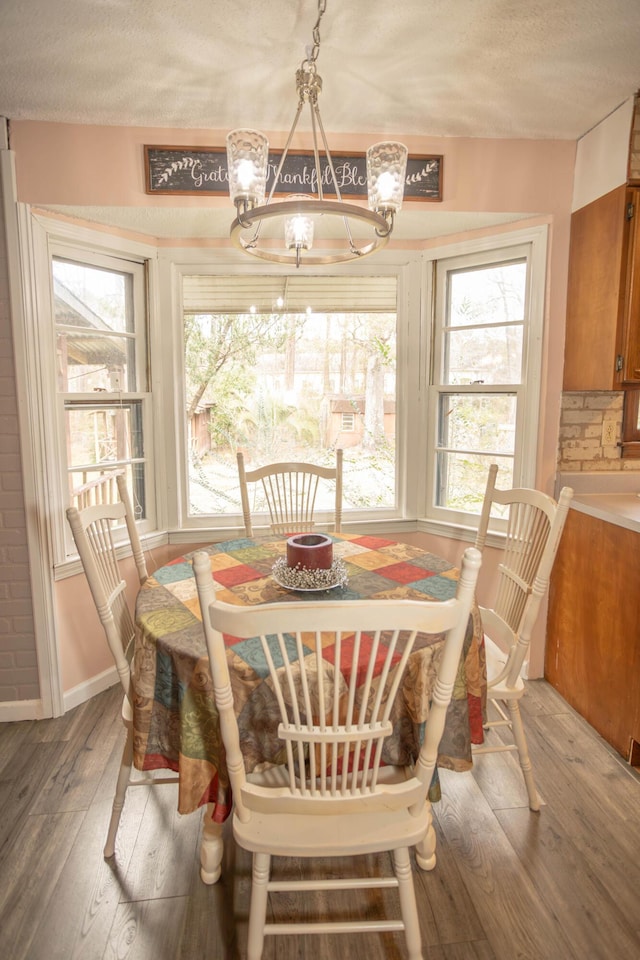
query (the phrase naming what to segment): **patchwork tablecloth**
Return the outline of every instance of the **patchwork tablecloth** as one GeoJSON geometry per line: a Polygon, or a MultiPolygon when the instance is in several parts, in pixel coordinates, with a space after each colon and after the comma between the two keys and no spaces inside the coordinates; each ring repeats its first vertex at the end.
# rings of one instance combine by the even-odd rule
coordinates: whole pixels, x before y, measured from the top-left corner
{"type": "MultiPolygon", "coordinates": [[[[136,605],[137,630],[134,659],[134,765],[141,770],[168,768],[179,772],[179,812],[190,813],[206,802],[216,802],[214,819],[222,820],[229,814],[230,794],[191,558],[188,554],[158,569],[141,588],[136,605]]],[[[274,561],[286,553],[286,537],[228,540],[208,547],[218,598],[229,603],[247,605],[307,598],[333,600],[402,598],[446,600],[455,594],[458,571],[450,563],[415,546],[376,536],[333,534],[334,556],[344,559],[349,577],[347,586],[320,593],[293,592],[282,587],[271,577],[274,561]]],[[[473,610],[440,750],[438,765],[460,771],[471,768],[471,743],[483,742],[482,722],[486,695],[486,675],[480,616],[473,610]]],[[[278,722],[265,681],[266,671],[259,644],[247,639],[230,646],[228,655],[243,751],[249,770],[270,762],[279,745],[274,732],[278,722]]],[[[422,636],[410,658],[400,707],[403,711],[387,762],[404,764],[416,759],[443,637],[422,636]]],[[[437,800],[437,786],[430,796],[437,800]]]]}

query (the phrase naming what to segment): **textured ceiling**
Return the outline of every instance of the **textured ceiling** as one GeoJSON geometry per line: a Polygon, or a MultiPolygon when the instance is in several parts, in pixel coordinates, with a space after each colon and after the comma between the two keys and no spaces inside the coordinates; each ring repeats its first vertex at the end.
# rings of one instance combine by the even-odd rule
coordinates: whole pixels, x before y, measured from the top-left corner
{"type": "MultiPolygon", "coordinates": [[[[327,0],[318,69],[324,81],[321,105],[326,132],[392,135],[578,139],[640,88],[640,0],[402,0],[392,5],[386,0],[327,0]]],[[[242,125],[273,131],[289,129],[295,106],[295,73],[310,42],[318,8],[315,0],[0,0],[0,117],[97,124],[226,129],[242,125]]]]}
{"type": "MultiPolygon", "coordinates": [[[[321,28],[322,45],[317,67],[324,80],[322,107],[326,130],[479,137],[578,138],[635,92],[640,84],[640,0],[403,0],[392,5],[386,0],[329,0],[321,28]]],[[[225,128],[243,124],[269,130],[288,129],[295,103],[294,74],[310,41],[318,7],[313,0],[0,0],[0,114],[10,118],[125,125],[225,128]]]]}

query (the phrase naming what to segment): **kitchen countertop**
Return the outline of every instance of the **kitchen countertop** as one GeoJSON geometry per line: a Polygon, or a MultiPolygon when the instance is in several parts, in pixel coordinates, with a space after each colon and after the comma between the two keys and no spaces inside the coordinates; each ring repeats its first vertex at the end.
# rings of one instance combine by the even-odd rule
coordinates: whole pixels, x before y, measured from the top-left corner
{"type": "Polygon", "coordinates": [[[632,494],[575,494],[570,506],[578,511],[636,532],[640,532],[640,496],[632,494]]]}
{"type": "Polygon", "coordinates": [[[640,532],[640,472],[628,472],[624,473],[564,474],[559,475],[556,490],[557,494],[562,486],[568,485],[574,488],[574,496],[571,502],[571,508],[588,515],[625,528],[635,532],[640,532]]]}

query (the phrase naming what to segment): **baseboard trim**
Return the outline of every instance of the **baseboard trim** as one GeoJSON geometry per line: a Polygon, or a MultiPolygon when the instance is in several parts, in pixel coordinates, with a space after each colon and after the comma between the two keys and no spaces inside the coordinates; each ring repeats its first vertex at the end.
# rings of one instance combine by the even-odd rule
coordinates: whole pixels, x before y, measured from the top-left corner
{"type": "MultiPolygon", "coordinates": [[[[84,703],[93,697],[105,691],[119,682],[115,666],[114,666],[63,693],[63,703],[64,713],[84,703]]],[[[6,701],[0,702],[0,723],[45,719],[45,715],[42,700],[21,700],[19,701],[6,701]]]]}
{"type": "Polygon", "coordinates": [[[19,701],[4,701],[0,703],[0,722],[14,722],[26,720],[38,720],[44,718],[44,714],[43,705],[41,700],[21,700],[19,701]]]}
{"type": "Polygon", "coordinates": [[[65,713],[78,706],[109,688],[118,683],[118,675],[114,665],[101,673],[64,692],[63,697],[64,711],[65,713]]]}

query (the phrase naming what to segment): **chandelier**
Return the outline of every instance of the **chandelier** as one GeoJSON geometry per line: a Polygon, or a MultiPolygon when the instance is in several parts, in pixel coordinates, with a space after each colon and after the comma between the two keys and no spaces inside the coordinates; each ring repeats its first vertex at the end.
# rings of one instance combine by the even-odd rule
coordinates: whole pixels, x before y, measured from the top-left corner
{"type": "Polygon", "coordinates": [[[407,149],[403,144],[386,141],[371,146],[366,155],[368,208],[343,200],[320,114],[318,98],[323,82],[317,72],[316,63],[320,49],[320,23],[326,8],[326,0],[319,0],[317,21],[313,29],[313,43],[295,76],[299,104],[267,198],[266,193],[268,171],[269,145],[267,138],[257,130],[237,129],[227,135],[227,157],[230,196],[236,207],[236,218],[231,225],[230,238],[237,247],[251,256],[276,263],[317,265],[347,262],[368,256],[386,245],[392,233],[395,214],[401,207],[406,173],[407,149]],[[314,194],[293,194],[273,203],[274,196],[288,193],[282,176],[290,146],[305,104],[309,107],[313,147],[311,176],[307,178],[315,188],[314,194]],[[341,248],[324,255],[309,254],[313,244],[315,223],[326,216],[343,220],[343,239],[341,248]],[[268,221],[281,221],[280,239],[275,247],[273,238],[265,238],[263,228],[268,221]],[[354,220],[361,233],[363,223],[369,231],[365,240],[356,239],[354,220]],[[323,149],[325,161],[322,165],[319,138],[323,149]],[[325,199],[325,191],[336,199],[325,199]]]}

